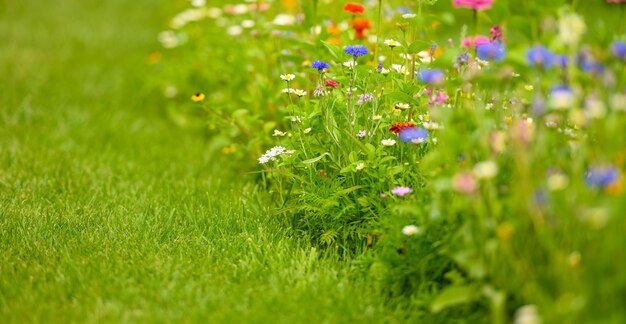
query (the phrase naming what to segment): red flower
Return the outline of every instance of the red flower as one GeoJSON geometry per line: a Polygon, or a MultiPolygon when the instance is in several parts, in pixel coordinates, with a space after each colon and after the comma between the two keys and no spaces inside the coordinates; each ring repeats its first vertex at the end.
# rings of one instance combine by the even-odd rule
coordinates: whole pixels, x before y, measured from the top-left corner
{"type": "Polygon", "coordinates": [[[356,33],[356,38],[359,39],[364,39],[365,35],[364,31],[371,28],[371,24],[369,20],[365,18],[355,18],[353,22],[353,28],[355,29],[356,33]]]}
{"type": "Polygon", "coordinates": [[[346,3],[343,9],[343,10],[347,12],[351,12],[353,14],[359,14],[357,13],[363,14],[365,10],[364,6],[358,3],[351,2],[347,2],[349,3],[346,3]]]}
{"type": "Polygon", "coordinates": [[[326,79],[325,81],[325,85],[331,87],[335,88],[339,86],[339,84],[335,81],[330,79],[326,79]]]}
{"type": "Polygon", "coordinates": [[[393,123],[391,128],[389,130],[390,132],[398,134],[400,131],[406,128],[416,127],[415,126],[415,124],[408,122],[395,122],[397,123],[393,123]]]}

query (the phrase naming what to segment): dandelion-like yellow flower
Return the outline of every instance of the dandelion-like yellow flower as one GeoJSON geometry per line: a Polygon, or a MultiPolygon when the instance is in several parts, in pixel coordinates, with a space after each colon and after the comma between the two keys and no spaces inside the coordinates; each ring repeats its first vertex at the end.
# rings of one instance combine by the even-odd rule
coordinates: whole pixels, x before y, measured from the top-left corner
{"type": "Polygon", "coordinates": [[[202,102],[205,98],[205,94],[201,93],[195,93],[191,98],[192,101],[197,102],[195,103],[202,102]]]}

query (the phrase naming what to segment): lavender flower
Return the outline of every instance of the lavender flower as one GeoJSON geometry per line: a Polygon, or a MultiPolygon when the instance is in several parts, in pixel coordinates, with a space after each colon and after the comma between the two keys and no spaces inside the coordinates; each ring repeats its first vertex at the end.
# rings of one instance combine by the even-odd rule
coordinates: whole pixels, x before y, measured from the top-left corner
{"type": "Polygon", "coordinates": [[[362,94],[358,95],[357,105],[361,105],[367,102],[371,102],[374,98],[372,94],[368,93],[364,93],[366,94],[362,94]]]}
{"type": "Polygon", "coordinates": [[[414,191],[409,187],[408,187],[399,186],[392,189],[391,192],[393,194],[401,197],[411,193],[414,191]]]}

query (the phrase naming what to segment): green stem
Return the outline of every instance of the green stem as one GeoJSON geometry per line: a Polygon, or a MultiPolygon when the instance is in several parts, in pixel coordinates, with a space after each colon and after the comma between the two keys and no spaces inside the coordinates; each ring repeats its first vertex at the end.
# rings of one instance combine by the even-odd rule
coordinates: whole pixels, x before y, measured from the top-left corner
{"type": "Polygon", "coordinates": [[[471,46],[473,46],[474,50],[474,54],[476,57],[476,37],[478,34],[478,12],[477,10],[473,10],[473,14],[474,30],[473,36],[471,36],[472,38],[471,46]]]}
{"type": "Polygon", "coordinates": [[[379,0],[378,3],[377,23],[377,34],[376,41],[374,49],[374,55],[379,56],[378,53],[378,45],[380,41],[381,35],[382,37],[382,26],[381,22],[382,16],[382,0],[379,0]]]}

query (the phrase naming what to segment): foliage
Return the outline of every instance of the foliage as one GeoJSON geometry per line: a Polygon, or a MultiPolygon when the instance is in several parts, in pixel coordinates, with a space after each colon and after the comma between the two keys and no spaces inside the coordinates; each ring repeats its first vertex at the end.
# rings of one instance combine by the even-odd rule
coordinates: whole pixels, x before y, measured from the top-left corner
{"type": "Polygon", "coordinates": [[[626,84],[624,55],[619,50],[624,30],[611,8],[620,4],[569,5],[562,1],[496,1],[491,9],[478,11],[452,7],[441,1],[411,1],[400,8],[395,0],[366,3],[365,14],[346,12],[335,2],[314,1],[299,7],[292,1],[237,4],[209,8],[201,4],[176,16],[169,35],[174,48],[162,64],[171,78],[187,78],[188,93],[205,92],[206,98],[195,100],[206,112],[209,127],[225,152],[245,161],[259,161],[258,182],[273,196],[276,213],[296,232],[314,244],[343,257],[357,256],[371,248],[375,256],[360,258],[370,275],[379,280],[381,293],[410,304],[421,314],[462,317],[474,313],[500,323],[514,317],[573,322],[622,320],[626,280],[614,259],[624,244],[624,199],[622,186],[626,152],[626,140],[619,136],[626,125],[626,84]],[[192,69],[180,71],[179,58],[190,58],[192,69]],[[599,15],[607,19],[590,24],[599,15]],[[450,308],[458,310],[455,314],[444,313],[450,308]]]}

